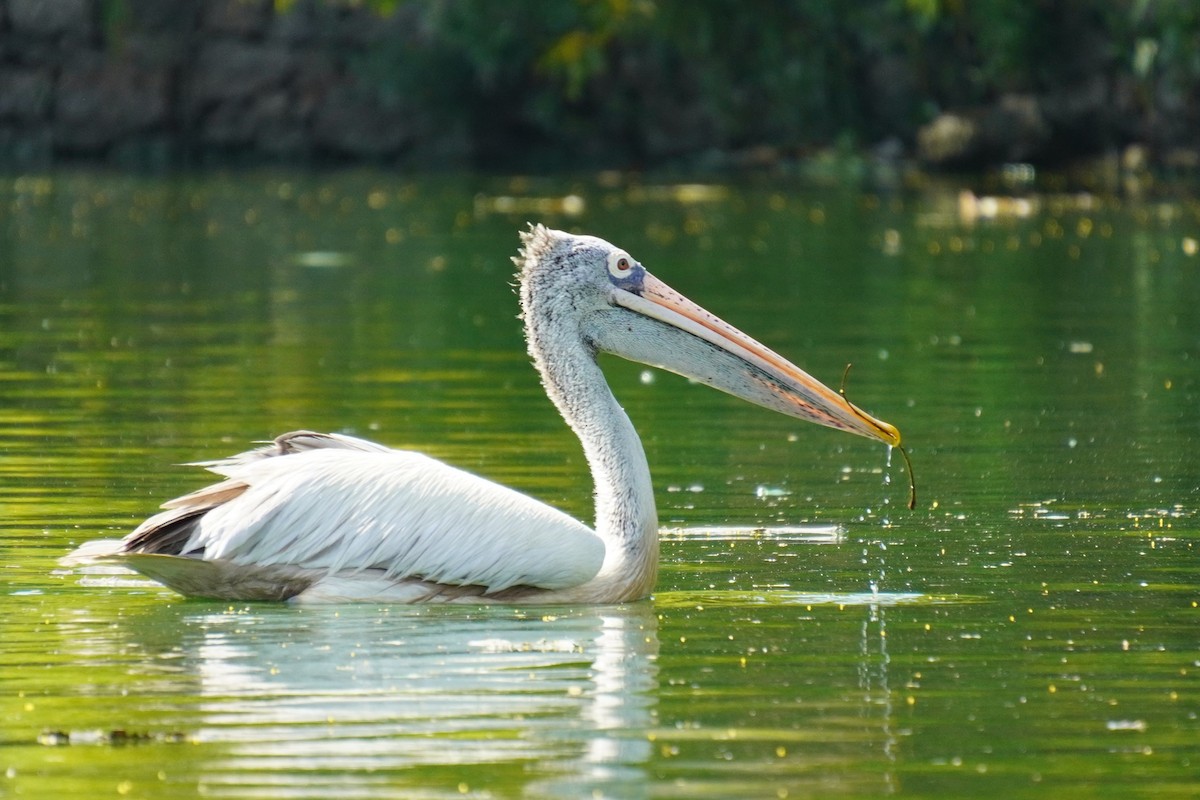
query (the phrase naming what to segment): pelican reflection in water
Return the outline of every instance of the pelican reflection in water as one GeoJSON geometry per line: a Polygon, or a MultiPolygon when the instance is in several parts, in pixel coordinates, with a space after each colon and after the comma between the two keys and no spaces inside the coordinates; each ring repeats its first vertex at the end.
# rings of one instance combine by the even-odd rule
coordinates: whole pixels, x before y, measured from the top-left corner
{"type": "Polygon", "coordinates": [[[672,290],[623,250],[592,236],[574,235],[535,225],[521,235],[523,245],[518,258],[521,308],[528,348],[548,395],[581,442],[595,483],[595,530],[528,496],[414,452],[395,450],[354,437],[303,431],[285,434],[266,447],[203,465],[224,480],[172,501],[123,539],[84,543],[67,560],[118,562],[187,595],[234,600],[288,600],[304,602],[478,602],[615,603],[643,598],[653,590],[658,562],[658,524],[649,468],[637,433],[608,387],[597,362],[597,352],[607,352],[679,374],[778,412],[894,445],[900,442],[898,429],[865,413],[781,356],[672,290]]]}

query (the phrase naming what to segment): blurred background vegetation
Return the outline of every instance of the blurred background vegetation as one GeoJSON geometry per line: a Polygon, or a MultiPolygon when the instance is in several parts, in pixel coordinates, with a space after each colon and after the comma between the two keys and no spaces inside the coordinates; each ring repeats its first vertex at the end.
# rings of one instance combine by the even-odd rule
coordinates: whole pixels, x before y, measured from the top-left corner
{"type": "Polygon", "coordinates": [[[1012,161],[1056,164],[1138,148],[1139,158],[1195,168],[1200,147],[1200,5],[1192,0],[800,0],[581,0],[482,2],[459,0],[107,0],[0,0],[0,159],[27,163],[77,157],[170,164],[217,158],[296,161],[361,159],[440,167],[552,170],[577,167],[758,166],[833,149],[892,159],[912,157],[931,167],[974,169],[1012,161]]]}
{"type": "MultiPolygon", "coordinates": [[[[1008,141],[962,151],[963,160],[983,162],[1007,155],[1057,161],[1142,141],[1159,151],[1196,146],[1200,129],[1200,4],[1183,0],[1120,2],[1099,0],[874,0],[853,3],[789,0],[748,4],[738,1],[596,0],[550,3],[527,0],[513,3],[418,3],[424,37],[416,49],[395,40],[356,63],[381,90],[419,98],[452,125],[466,125],[484,161],[503,161],[510,154],[552,152],[567,160],[578,157],[654,162],[709,152],[769,157],[757,148],[870,147],[885,143],[915,151],[921,129],[949,110],[983,117],[1006,97],[1028,98],[1033,121],[1008,125],[1008,141]]],[[[392,13],[402,4],[389,0],[377,3],[380,13],[392,13]]]]}

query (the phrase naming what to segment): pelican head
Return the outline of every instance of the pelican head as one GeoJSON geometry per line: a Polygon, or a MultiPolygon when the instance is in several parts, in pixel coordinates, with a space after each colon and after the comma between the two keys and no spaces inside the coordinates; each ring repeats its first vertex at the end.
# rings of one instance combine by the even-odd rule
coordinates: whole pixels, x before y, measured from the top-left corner
{"type": "MultiPolygon", "coordinates": [[[[531,355],[545,377],[549,368],[543,354],[562,351],[564,339],[577,342],[593,355],[597,350],[668,370],[774,411],[897,446],[901,435],[894,426],[875,418],[780,355],[673,290],[627,252],[597,237],[570,234],[535,225],[522,234],[523,248],[518,259],[521,300],[531,355]]],[[[547,379],[551,397],[562,406],[547,379]]]]}

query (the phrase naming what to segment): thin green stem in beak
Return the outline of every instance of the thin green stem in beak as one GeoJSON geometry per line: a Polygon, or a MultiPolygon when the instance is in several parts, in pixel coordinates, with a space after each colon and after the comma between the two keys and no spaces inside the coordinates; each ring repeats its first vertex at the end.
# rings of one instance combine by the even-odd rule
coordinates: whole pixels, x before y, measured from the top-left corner
{"type": "MultiPolygon", "coordinates": [[[[916,492],[914,475],[910,458],[902,444],[894,445],[900,452],[904,460],[909,482],[909,496],[907,506],[909,510],[914,510],[916,505],[916,492]]],[[[870,421],[854,404],[849,401],[846,392],[847,380],[852,364],[848,363],[844,370],[841,383],[838,392],[847,403],[854,413],[870,421]]]]}

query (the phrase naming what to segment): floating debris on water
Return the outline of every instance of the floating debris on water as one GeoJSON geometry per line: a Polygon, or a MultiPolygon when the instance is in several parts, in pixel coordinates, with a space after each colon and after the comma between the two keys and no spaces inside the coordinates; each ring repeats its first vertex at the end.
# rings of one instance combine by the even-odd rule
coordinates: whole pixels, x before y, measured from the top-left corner
{"type": "Polygon", "coordinates": [[[781,541],[801,543],[837,543],[843,540],[846,529],[839,525],[814,525],[748,527],[736,526],[704,526],[681,528],[664,528],[660,530],[660,538],[680,540],[705,540],[728,541],[759,540],[781,541]]]}
{"type": "Polygon", "coordinates": [[[476,217],[482,217],[491,214],[562,214],[570,217],[579,216],[586,211],[586,200],[578,194],[570,194],[559,197],[524,197],[508,195],[493,196],[482,194],[477,194],[474,201],[474,209],[476,217]]]}
{"type": "Polygon", "coordinates": [[[295,254],[292,258],[294,265],[317,269],[334,269],[349,266],[353,261],[353,257],[350,253],[337,251],[309,251],[295,254]]]}
{"type": "Polygon", "coordinates": [[[729,190],[725,186],[709,184],[672,184],[668,185],[632,187],[628,193],[628,199],[632,202],[673,202],[686,205],[724,201],[729,195],[729,190]]]}
{"type": "Polygon", "coordinates": [[[965,189],[958,196],[958,214],[963,223],[970,224],[980,220],[1015,219],[1023,219],[1031,217],[1040,210],[1040,201],[1036,198],[1013,196],[979,196],[965,189]]]}
{"type": "Polygon", "coordinates": [[[782,590],[772,587],[760,587],[747,591],[698,592],[678,591],[655,592],[655,608],[683,608],[691,610],[753,606],[785,606],[800,607],[810,610],[815,607],[832,607],[840,610],[883,607],[951,605],[985,602],[985,598],[962,595],[933,595],[914,592],[869,592],[829,593],[782,590]]]}
{"type": "Polygon", "coordinates": [[[68,732],[61,730],[45,730],[38,734],[37,743],[44,746],[95,745],[121,746],[129,744],[152,743],[185,743],[192,740],[191,736],[180,731],[172,731],[157,733],[119,729],[68,732]]]}
{"type": "Polygon", "coordinates": [[[1148,726],[1144,720],[1110,720],[1105,723],[1106,730],[1113,731],[1126,731],[1143,732],[1147,730],[1148,726]]]}
{"type": "Polygon", "coordinates": [[[44,731],[39,734],[37,738],[37,743],[46,746],[57,746],[70,744],[70,735],[66,731],[44,731]]]}
{"type": "Polygon", "coordinates": [[[470,647],[486,653],[503,653],[526,652],[553,653],[581,653],[585,650],[580,643],[572,640],[564,639],[551,640],[541,639],[534,641],[516,641],[499,638],[489,638],[491,639],[475,640],[468,643],[470,647]]]}

